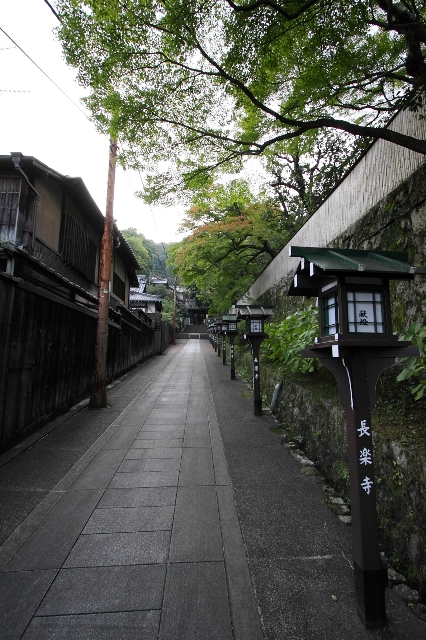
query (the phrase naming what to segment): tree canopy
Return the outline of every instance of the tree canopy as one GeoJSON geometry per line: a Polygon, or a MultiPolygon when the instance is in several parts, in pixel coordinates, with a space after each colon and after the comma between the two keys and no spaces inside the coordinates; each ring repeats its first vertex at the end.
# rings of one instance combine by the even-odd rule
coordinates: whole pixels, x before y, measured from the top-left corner
{"type": "Polygon", "coordinates": [[[188,211],[181,226],[181,231],[188,231],[189,235],[180,242],[169,246],[170,261],[181,280],[187,287],[194,284],[198,292],[197,297],[203,298],[209,305],[210,313],[223,313],[242,296],[259,273],[284,245],[289,234],[289,228],[293,229],[294,220],[285,218],[281,210],[271,201],[254,199],[245,183],[238,181],[227,186],[215,185],[204,192],[198,193],[194,198],[194,204],[188,211]]]}
{"type": "Polygon", "coordinates": [[[263,154],[299,137],[309,141],[319,129],[333,129],[373,139],[382,138],[425,154],[426,141],[384,127],[391,116],[404,106],[416,110],[423,105],[425,84],[426,7],[422,0],[239,0],[59,0],[57,5],[61,23],[59,32],[67,62],[77,68],[79,81],[91,90],[87,103],[100,129],[118,136],[123,160],[152,172],[149,193],[152,199],[165,197],[179,181],[185,186],[196,187],[205,180],[205,168],[234,171],[240,166],[241,158],[263,154]]]}
{"type": "Polygon", "coordinates": [[[136,228],[131,227],[120,231],[126,240],[136,257],[140,265],[140,272],[147,275],[151,273],[154,264],[155,254],[155,244],[150,240],[146,239],[142,233],[138,233],[136,228]]]}

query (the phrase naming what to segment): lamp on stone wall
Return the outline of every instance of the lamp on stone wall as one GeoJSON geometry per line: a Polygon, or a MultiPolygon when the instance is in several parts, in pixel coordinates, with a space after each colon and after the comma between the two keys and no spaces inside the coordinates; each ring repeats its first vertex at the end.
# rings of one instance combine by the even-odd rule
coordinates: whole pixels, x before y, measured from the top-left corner
{"type": "Polygon", "coordinates": [[[318,298],[319,337],[301,353],[302,357],[318,358],[322,365],[330,369],[337,381],[341,405],[345,407],[350,484],[356,607],[366,628],[381,628],[386,624],[385,593],[387,570],[382,565],[379,550],[376,504],[376,483],[374,470],[371,413],[375,405],[376,382],[381,372],[395,361],[395,357],[411,357],[419,355],[419,349],[408,342],[400,342],[392,332],[392,324],[389,285],[391,279],[414,279],[415,269],[407,263],[407,254],[396,252],[332,249],[305,247],[290,247],[290,255],[301,259],[288,295],[314,296],[318,298]]]}

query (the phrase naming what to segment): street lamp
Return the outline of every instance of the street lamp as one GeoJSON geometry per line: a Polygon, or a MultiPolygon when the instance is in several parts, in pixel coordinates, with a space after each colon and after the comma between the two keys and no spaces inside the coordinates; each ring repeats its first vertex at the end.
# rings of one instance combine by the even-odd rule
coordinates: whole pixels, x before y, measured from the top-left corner
{"type": "Polygon", "coordinates": [[[235,368],[234,345],[235,337],[238,333],[237,326],[237,313],[230,313],[223,317],[227,322],[227,335],[229,336],[230,344],[230,349],[231,371],[231,380],[236,379],[235,368]]]}
{"type": "Polygon", "coordinates": [[[407,255],[399,252],[373,251],[303,247],[290,247],[290,256],[301,258],[289,295],[316,296],[318,300],[319,337],[301,353],[302,357],[316,358],[334,374],[338,385],[340,401],[345,410],[347,434],[352,524],[356,607],[366,628],[381,628],[386,624],[385,591],[387,583],[387,569],[381,565],[378,537],[376,503],[376,483],[374,471],[371,413],[375,406],[376,382],[383,370],[394,362],[396,357],[411,357],[419,355],[419,349],[408,342],[400,342],[392,332],[392,324],[389,285],[390,279],[414,279],[415,269],[407,264],[407,255]]]}
{"type": "Polygon", "coordinates": [[[273,314],[272,308],[258,307],[254,307],[244,304],[237,304],[239,317],[245,319],[246,323],[246,331],[244,338],[250,343],[253,362],[253,382],[254,404],[254,414],[257,416],[262,415],[262,403],[260,391],[260,364],[259,360],[260,350],[260,345],[268,336],[264,330],[264,325],[265,319],[273,314]]]}
{"type": "Polygon", "coordinates": [[[228,329],[228,321],[226,316],[222,316],[221,326],[222,344],[223,365],[226,365],[226,336],[228,329]]]}

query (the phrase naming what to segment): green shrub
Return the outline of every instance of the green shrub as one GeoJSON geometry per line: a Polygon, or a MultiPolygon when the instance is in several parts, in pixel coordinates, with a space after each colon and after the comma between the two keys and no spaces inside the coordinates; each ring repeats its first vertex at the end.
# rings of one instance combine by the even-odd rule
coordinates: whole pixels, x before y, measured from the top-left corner
{"type": "Polygon", "coordinates": [[[273,323],[267,324],[265,329],[269,336],[262,346],[262,353],[265,358],[272,362],[279,363],[284,372],[293,373],[299,370],[304,373],[313,372],[317,366],[317,361],[314,359],[301,358],[300,351],[313,343],[315,338],[318,334],[318,310],[315,306],[310,306],[305,309],[294,313],[278,323],[273,323]]]}
{"type": "Polygon", "coordinates": [[[426,326],[422,326],[418,323],[414,323],[409,328],[407,333],[399,338],[402,339],[412,341],[413,345],[420,347],[420,357],[400,358],[399,361],[404,363],[405,367],[402,372],[398,375],[397,380],[399,381],[408,379],[412,377],[419,377],[419,383],[410,392],[415,396],[415,400],[422,398],[426,390],[426,326]]]}

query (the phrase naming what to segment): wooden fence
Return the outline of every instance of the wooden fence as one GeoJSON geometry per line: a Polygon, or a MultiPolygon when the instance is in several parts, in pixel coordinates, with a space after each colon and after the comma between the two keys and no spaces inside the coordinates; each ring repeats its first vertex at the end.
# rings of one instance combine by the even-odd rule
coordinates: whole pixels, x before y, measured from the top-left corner
{"type": "MultiPolygon", "coordinates": [[[[90,393],[93,371],[96,322],[96,312],[40,288],[0,272],[0,449],[4,449],[36,428],[55,414],[68,408],[90,393]]],[[[160,327],[161,337],[159,348],[155,329],[123,308],[109,327],[107,374],[109,381],[151,355],[162,351],[170,343],[171,331],[167,325],[160,327]]]]}

